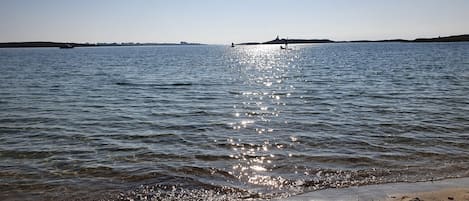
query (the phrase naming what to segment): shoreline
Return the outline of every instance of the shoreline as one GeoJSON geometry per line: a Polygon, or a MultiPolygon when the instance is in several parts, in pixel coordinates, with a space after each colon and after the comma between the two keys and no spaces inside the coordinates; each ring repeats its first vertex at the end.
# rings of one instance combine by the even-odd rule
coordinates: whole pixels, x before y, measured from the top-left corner
{"type": "Polygon", "coordinates": [[[85,43],[63,42],[45,42],[37,41],[35,42],[4,42],[0,43],[0,48],[48,48],[46,47],[53,48],[59,48],[90,47],[129,47],[152,46],[196,46],[205,45],[207,44],[183,42],[179,43],[132,43],[134,42],[128,43],[124,42],[120,43],[85,43]]]}
{"type": "Polygon", "coordinates": [[[462,178],[456,178],[434,181],[407,183],[394,183],[358,186],[340,189],[326,189],[298,195],[283,199],[279,199],[279,201],[328,201],[332,200],[337,201],[413,201],[424,201],[457,200],[469,201],[469,177],[462,178]]]}
{"type": "Polygon", "coordinates": [[[465,34],[463,35],[455,35],[442,37],[426,38],[417,38],[412,40],[402,39],[396,39],[374,40],[360,40],[340,41],[336,41],[328,39],[296,39],[280,38],[278,37],[272,40],[264,42],[251,42],[239,43],[236,45],[259,45],[284,44],[288,43],[289,44],[304,44],[327,43],[354,43],[358,42],[363,43],[378,43],[387,42],[410,43],[416,43],[439,42],[469,42],[469,34],[465,34]]]}
{"type": "MultiPolygon", "coordinates": [[[[288,39],[282,38],[281,40],[278,36],[273,40],[262,42],[250,42],[238,43],[235,45],[264,45],[285,44],[288,40],[288,44],[307,44],[330,43],[381,43],[385,42],[408,43],[425,43],[458,42],[469,42],[469,34],[465,34],[461,35],[455,35],[442,37],[428,38],[419,38],[411,40],[401,39],[368,40],[360,40],[340,41],[336,41],[328,39],[288,39]]],[[[169,45],[174,46],[199,45],[208,45],[201,43],[193,43],[182,41],[179,43],[156,43],[124,42],[116,43],[118,42],[106,43],[88,43],[62,42],[40,41],[24,41],[22,42],[0,42],[0,48],[22,48],[45,47],[66,47],[70,48],[75,47],[104,47],[127,46],[154,46],[169,45]]]]}

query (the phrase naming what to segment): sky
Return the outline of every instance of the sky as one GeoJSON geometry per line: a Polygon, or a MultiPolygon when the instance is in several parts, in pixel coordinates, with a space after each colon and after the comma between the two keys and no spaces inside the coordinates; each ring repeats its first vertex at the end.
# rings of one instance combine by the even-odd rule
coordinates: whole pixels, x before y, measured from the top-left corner
{"type": "Polygon", "coordinates": [[[402,38],[407,39],[465,34],[469,34],[469,0],[0,0],[0,42],[25,41],[90,42],[178,42],[183,41],[213,44],[225,44],[245,42],[261,42],[270,40],[277,36],[292,38],[344,40],[372,40],[402,38]]]}

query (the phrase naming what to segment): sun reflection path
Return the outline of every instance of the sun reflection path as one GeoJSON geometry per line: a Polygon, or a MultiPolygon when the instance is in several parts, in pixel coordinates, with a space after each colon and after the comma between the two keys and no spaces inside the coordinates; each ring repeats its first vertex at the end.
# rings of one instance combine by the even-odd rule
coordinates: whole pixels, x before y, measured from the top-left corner
{"type": "MultiPolygon", "coordinates": [[[[239,68],[239,80],[242,84],[238,92],[233,93],[236,98],[240,100],[238,104],[233,105],[233,121],[230,125],[236,132],[237,135],[230,136],[227,140],[231,147],[232,151],[231,158],[235,159],[236,163],[231,169],[230,174],[236,177],[241,181],[255,185],[262,186],[273,189],[280,189],[286,184],[286,180],[273,172],[277,165],[276,161],[293,156],[284,150],[286,145],[278,142],[279,135],[276,132],[276,127],[281,126],[278,122],[285,123],[280,121],[283,109],[287,102],[287,100],[295,90],[294,86],[288,84],[289,72],[296,69],[294,62],[298,57],[294,52],[287,53],[279,50],[277,46],[253,46],[238,49],[237,53],[232,56],[234,61],[233,68],[239,68]]],[[[291,136],[290,139],[292,143],[298,141],[297,137],[291,136]]]]}

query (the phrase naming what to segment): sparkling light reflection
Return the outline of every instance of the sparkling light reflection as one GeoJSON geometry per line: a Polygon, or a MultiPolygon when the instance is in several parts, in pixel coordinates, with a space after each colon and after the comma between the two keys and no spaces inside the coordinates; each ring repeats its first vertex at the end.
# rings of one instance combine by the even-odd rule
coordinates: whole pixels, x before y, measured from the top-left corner
{"type": "MultiPolygon", "coordinates": [[[[294,51],[281,51],[277,45],[267,46],[249,46],[237,48],[233,59],[233,68],[237,68],[239,72],[239,81],[243,83],[244,88],[240,88],[238,92],[234,93],[235,98],[239,100],[239,104],[233,105],[233,112],[234,122],[229,125],[243,138],[233,139],[238,136],[233,136],[227,139],[231,146],[233,153],[229,156],[236,160],[237,164],[233,165],[230,174],[245,182],[256,185],[265,186],[269,188],[282,188],[287,180],[279,176],[273,176],[269,173],[276,167],[276,160],[280,160],[285,157],[291,157],[292,153],[286,153],[284,149],[286,145],[276,142],[286,139],[277,139],[280,137],[275,128],[279,123],[275,122],[281,114],[286,104],[286,98],[290,97],[295,87],[288,85],[288,72],[296,67],[292,63],[297,57],[294,51]]],[[[297,142],[297,138],[293,136],[287,141],[297,142]]]]}

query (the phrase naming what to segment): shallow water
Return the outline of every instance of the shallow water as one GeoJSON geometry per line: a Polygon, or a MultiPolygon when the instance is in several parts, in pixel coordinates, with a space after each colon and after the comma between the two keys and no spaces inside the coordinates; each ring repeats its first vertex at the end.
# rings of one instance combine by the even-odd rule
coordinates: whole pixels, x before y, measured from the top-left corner
{"type": "Polygon", "coordinates": [[[469,43],[346,43],[295,46],[289,51],[281,51],[278,46],[174,46],[78,48],[68,50],[49,48],[23,49],[0,49],[0,196],[3,200],[150,199],[154,198],[181,199],[206,199],[213,200],[255,198],[268,199],[288,196],[320,189],[389,182],[426,180],[469,176],[469,43]]]}

